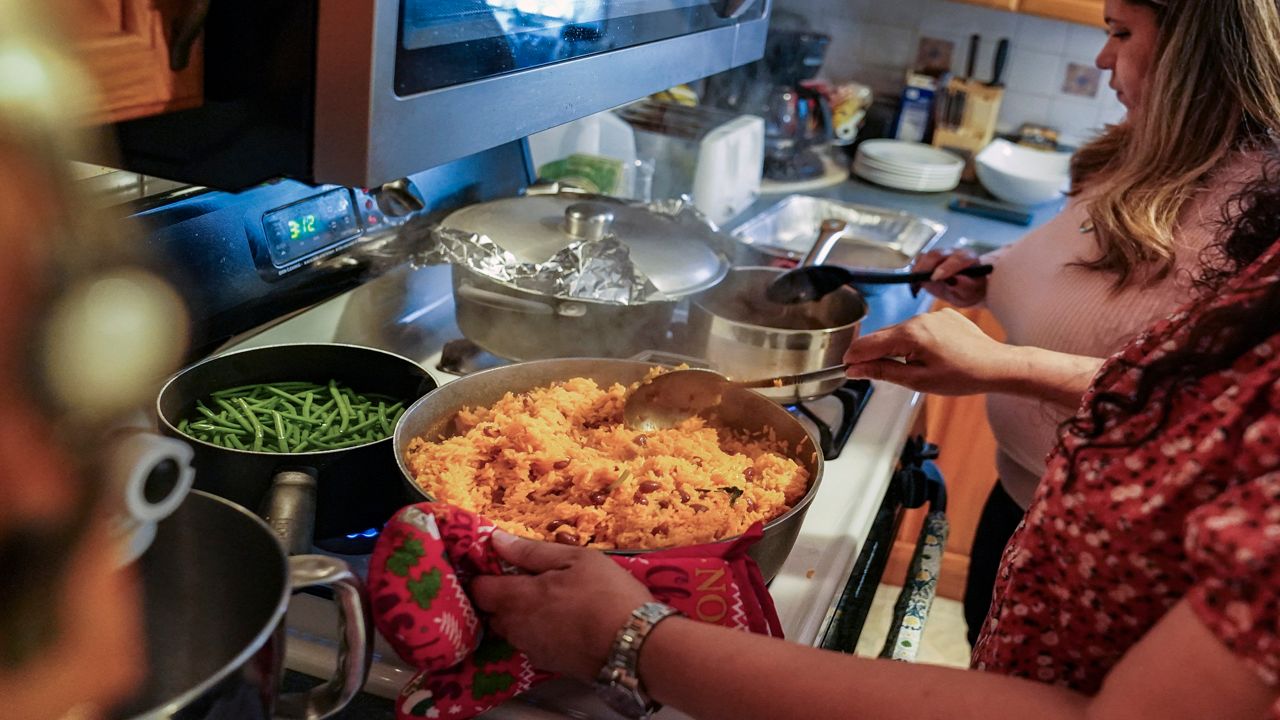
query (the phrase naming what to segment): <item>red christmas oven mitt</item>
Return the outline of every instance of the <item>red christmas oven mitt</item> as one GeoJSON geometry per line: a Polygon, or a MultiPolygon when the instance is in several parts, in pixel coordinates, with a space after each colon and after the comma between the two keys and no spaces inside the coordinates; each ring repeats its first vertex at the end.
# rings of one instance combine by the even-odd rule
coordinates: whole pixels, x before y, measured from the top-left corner
{"type": "MultiPolygon", "coordinates": [[[[553,676],[534,668],[526,657],[502,638],[487,630],[464,591],[472,578],[486,574],[512,574],[520,571],[499,559],[489,541],[495,526],[484,518],[443,503],[420,503],[399,510],[382,532],[371,559],[368,583],[376,626],[405,661],[422,671],[408,682],[397,701],[397,720],[426,717],[471,718],[553,676]]],[[[763,533],[759,522],[734,543],[677,548],[631,556],[609,556],[647,586],[656,597],[690,617],[738,629],[781,637],[781,626],[757,565],[745,552],[763,533]]]]}

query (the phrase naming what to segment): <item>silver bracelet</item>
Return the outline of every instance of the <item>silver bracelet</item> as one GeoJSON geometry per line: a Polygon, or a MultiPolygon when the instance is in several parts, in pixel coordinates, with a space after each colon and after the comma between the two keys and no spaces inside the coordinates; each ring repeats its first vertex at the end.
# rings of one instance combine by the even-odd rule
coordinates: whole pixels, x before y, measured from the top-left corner
{"type": "Polygon", "coordinates": [[[643,689],[638,672],[639,653],[648,636],[660,621],[681,613],[675,609],[660,602],[648,602],[633,611],[625,624],[618,632],[611,647],[609,655],[596,680],[597,691],[612,709],[629,718],[646,718],[661,707],[653,701],[643,689]]]}

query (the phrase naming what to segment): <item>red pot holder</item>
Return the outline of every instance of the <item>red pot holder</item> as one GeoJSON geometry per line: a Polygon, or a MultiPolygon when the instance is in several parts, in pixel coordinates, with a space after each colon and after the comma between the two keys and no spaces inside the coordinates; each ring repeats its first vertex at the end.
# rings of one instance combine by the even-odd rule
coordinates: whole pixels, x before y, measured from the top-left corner
{"type": "MultiPolygon", "coordinates": [[[[396,704],[398,720],[417,718],[471,718],[509,699],[553,675],[534,669],[525,655],[488,629],[464,592],[472,578],[486,574],[511,574],[519,571],[499,559],[489,541],[495,526],[479,516],[442,503],[422,503],[401,509],[386,525],[372,554],[368,582],[375,624],[405,662],[421,670],[402,690],[396,704]]],[[[609,556],[645,584],[657,598],[693,618],[751,632],[782,637],[776,612],[757,565],[745,552],[763,534],[759,522],[736,542],[668,549],[634,556],[609,556]]]]}

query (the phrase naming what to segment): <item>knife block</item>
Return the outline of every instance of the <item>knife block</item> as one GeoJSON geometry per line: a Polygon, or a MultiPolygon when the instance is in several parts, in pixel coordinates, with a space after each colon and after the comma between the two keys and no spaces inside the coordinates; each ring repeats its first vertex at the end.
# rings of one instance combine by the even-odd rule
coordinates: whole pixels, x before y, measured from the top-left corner
{"type": "Polygon", "coordinates": [[[951,78],[938,99],[939,103],[932,143],[936,147],[954,152],[965,158],[966,162],[963,178],[970,181],[976,179],[972,158],[994,139],[997,122],[1004,91],[1003,87],[993,87],[979,81],[951,78]],[[960,111],[956,112],[956,103],[963,103],[960,111]]]}

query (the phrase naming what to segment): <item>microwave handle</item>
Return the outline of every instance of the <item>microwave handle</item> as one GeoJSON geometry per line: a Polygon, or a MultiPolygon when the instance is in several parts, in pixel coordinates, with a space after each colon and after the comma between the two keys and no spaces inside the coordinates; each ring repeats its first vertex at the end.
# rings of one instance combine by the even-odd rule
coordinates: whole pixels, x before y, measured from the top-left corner
{"type": "Polygon", "coordinates": [[[736,18],[743,14],[755,4],[758,0],[710,0],[710,3],[715,11],[720,17],[728,19],[736,18]]]}

